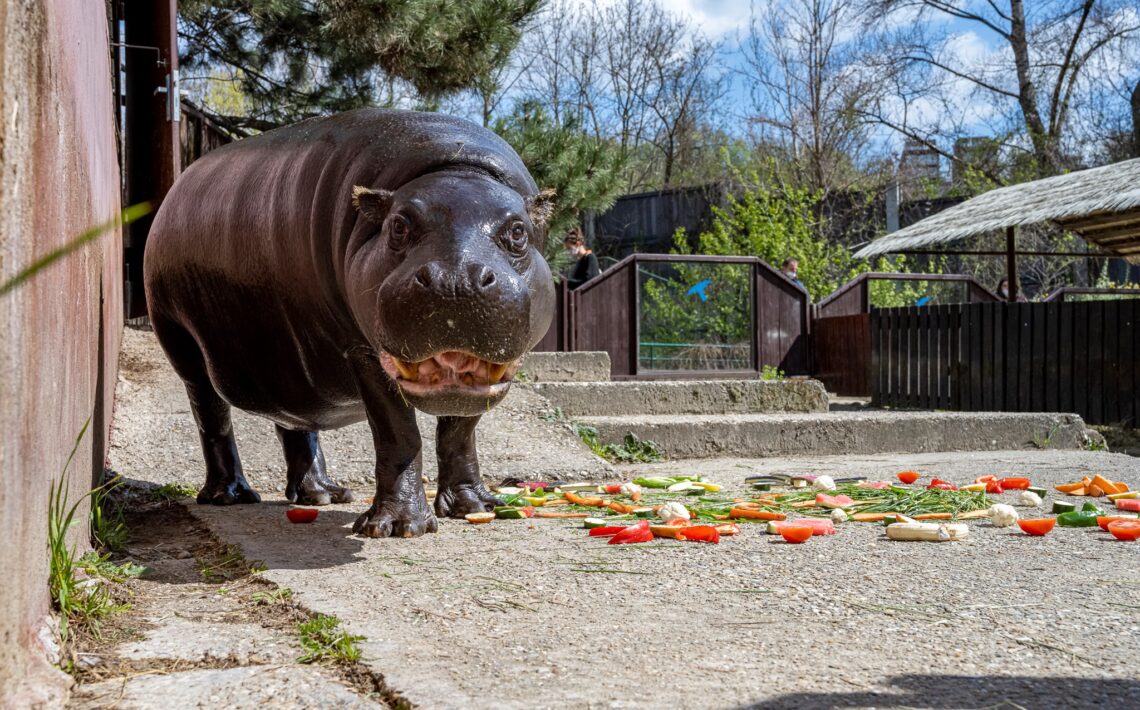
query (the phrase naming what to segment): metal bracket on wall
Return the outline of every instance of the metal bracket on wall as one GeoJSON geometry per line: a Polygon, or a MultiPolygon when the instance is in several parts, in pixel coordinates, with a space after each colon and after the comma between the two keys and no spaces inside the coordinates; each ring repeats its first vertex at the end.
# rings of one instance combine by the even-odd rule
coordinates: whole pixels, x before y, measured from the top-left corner
{"type": "Polygon", "coordinates": [[[154,92],[156,95],[161,93],[166,95],[166,113],[167,121],[174,122],[179,122],[181,119],[181,99],[182,93],[179,87],[180,83],[179,74],[178,70],[174,70],[166,75],[166,82],[165,86],[156,87],[154,92]]]}
{"type": "Polygon", "coordinates": [[[162,50],[157,47],[141,45],[137,45],[124,43],[111,42],[109,46],[116,47],[121,47],[129,49],[138,49],[155,51],[158,56],[156,60],[156,66],[164,67],[168,64],[162,57],[162,50]]]}

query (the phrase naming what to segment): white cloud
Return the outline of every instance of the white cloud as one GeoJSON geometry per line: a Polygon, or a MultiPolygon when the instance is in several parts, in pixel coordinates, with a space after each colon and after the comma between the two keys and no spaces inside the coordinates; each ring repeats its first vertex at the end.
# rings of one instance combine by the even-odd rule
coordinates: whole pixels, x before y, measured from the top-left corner
{"type": "MultiPolygon", "coordinates": [[[[715,39],[731,34],[737,30],[747,30],[749,15],[747,0],[657,0],[658,4],[675,16],[686,18],[699,27],[709,37],[715,39]]],[[[595,4],[595,0],[568,0],[573,4],[584,6],[595,4]]],[[[615,4],[621,0],[597,0],[597,4],[603,7],[615,4]]]]}

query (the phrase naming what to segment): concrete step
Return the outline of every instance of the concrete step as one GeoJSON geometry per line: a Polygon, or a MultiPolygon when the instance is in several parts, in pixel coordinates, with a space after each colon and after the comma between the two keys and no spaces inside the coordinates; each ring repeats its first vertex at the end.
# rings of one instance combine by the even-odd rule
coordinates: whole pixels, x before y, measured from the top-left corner
{"type": "Polygon", "coordinates": [[[589,416],[578,419],[597,428],[601,443],[620,443],[628,432],[659,444],[668,458],[750,457],[1006,450],[1040,448],[1073,449],[1083,447],[1099,433],[1086,429],[1083,419],[1073,414],[1030,413],[978,413],[874,410],[870,411],[797,414],[589,416]]]}
{"type": "Polygon", "coordinates": [[[819,381],[804,379],[778,381],[744,380],[575,382],[550,382],[533,384],[534,390],[548,399],[553,407],[558,407],[568,416],[677,415],[742,414],[782,412],[827,412],[828,398],[824,387],[819,381]]]}
{"type": "Polygon", "coordinates": [[[611,372],[611,365],[608,351],[576,351],[574,352],[532,352],[525,355],[520,364],[519,369],[521,376],[518,380],[528,382],[586,382],[609,381],[611,372]]]}

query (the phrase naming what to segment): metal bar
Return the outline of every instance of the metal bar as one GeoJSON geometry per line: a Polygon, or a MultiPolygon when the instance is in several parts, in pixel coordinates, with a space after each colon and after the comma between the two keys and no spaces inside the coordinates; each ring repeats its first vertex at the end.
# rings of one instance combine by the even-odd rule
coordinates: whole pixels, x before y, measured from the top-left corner
{"type": "Polygon", "coordinates": [[[1016,236],[1016,227],[1011,226],[1006,229],[1006,243],[1007,297],[1007,301],[1012,303],[1017,301],[1018,288],[1017,267],[1016,236]]]}

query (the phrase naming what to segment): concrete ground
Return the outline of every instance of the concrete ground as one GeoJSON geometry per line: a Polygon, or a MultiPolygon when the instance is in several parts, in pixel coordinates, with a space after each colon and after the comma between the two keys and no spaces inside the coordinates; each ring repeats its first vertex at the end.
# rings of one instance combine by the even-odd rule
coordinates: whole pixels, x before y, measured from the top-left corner
{"type": "MultiPolygon", "coordinates": [[[[364,503],[327,507],[313,525],[290,525],[268,454],[246,456],[266,499],[262,505],[221,508],[189,505],[189,510],[218,540],[239,544],[247,559],[265,563],[264,581],[292,590],[297,606],[339,617],[350,632],[363,636],[364,664],[398,699],[425,707],[726,708],[829,708],[1136,707],[1140,702],[1140,543],[1119,543],[1097,529],[1059,529],[1040,539],[974,522],[967,541],[946,544],[889,542],[878,524],[844,524],[834,535],[791,546],[751,525],[716,546],[666,541],[637,546],[610,546],[586,536],[577,523],[554,520],[499,521],[485,526],[442,520],[439,533],[410,541],[355,538],[349,529],[364,503]]],[[[685,461],[618,468],[623,479],[649,471],[697,473],[742,492],[744,476],[760,472],[860,474],[883,479],[906,467],[961,482],[985,473],[1027,475],[1044,487],[1097,472],[1140,488],[1140,461],[1123,455],[1078,451],[1003,452],[685,461]]],[[[192,425],[161,367],[150,362],[149,381],[127,387],[116,412],[113,464],[119,473],[134,479],[201,484],[201,459],[192,425]]],[[[207,702],[201,695],[180,697],[176,677],[165,683],[151,675],[119,681],[129,707],[175,707],[207,702]],[[133,684],[145,682],[162,688],[150,696],[133,684]]],[[[244,666],[230,669],[244,694],[223,695],[229,708],[266,705],[256,685],[272,683],[276,673],[251,674],[244,666]]],[[[573,442],[546,454],[544,441],[529,441],[526,451],[536,477],[560,475],[573,442]]],[[[309,694],[280,695],[279,707],[313,707],[324,704],[309,694]]],[[[342,475],[365,498],[367,481],[342,475]]],[[[359,685],[331,684],[336,694],[359,692],[359,685]]],[[[298,673],[298,682],[319,691],[311,676],[298,673]]],[[[142,365],[123,368],[127,382],[142,365]]]]}

